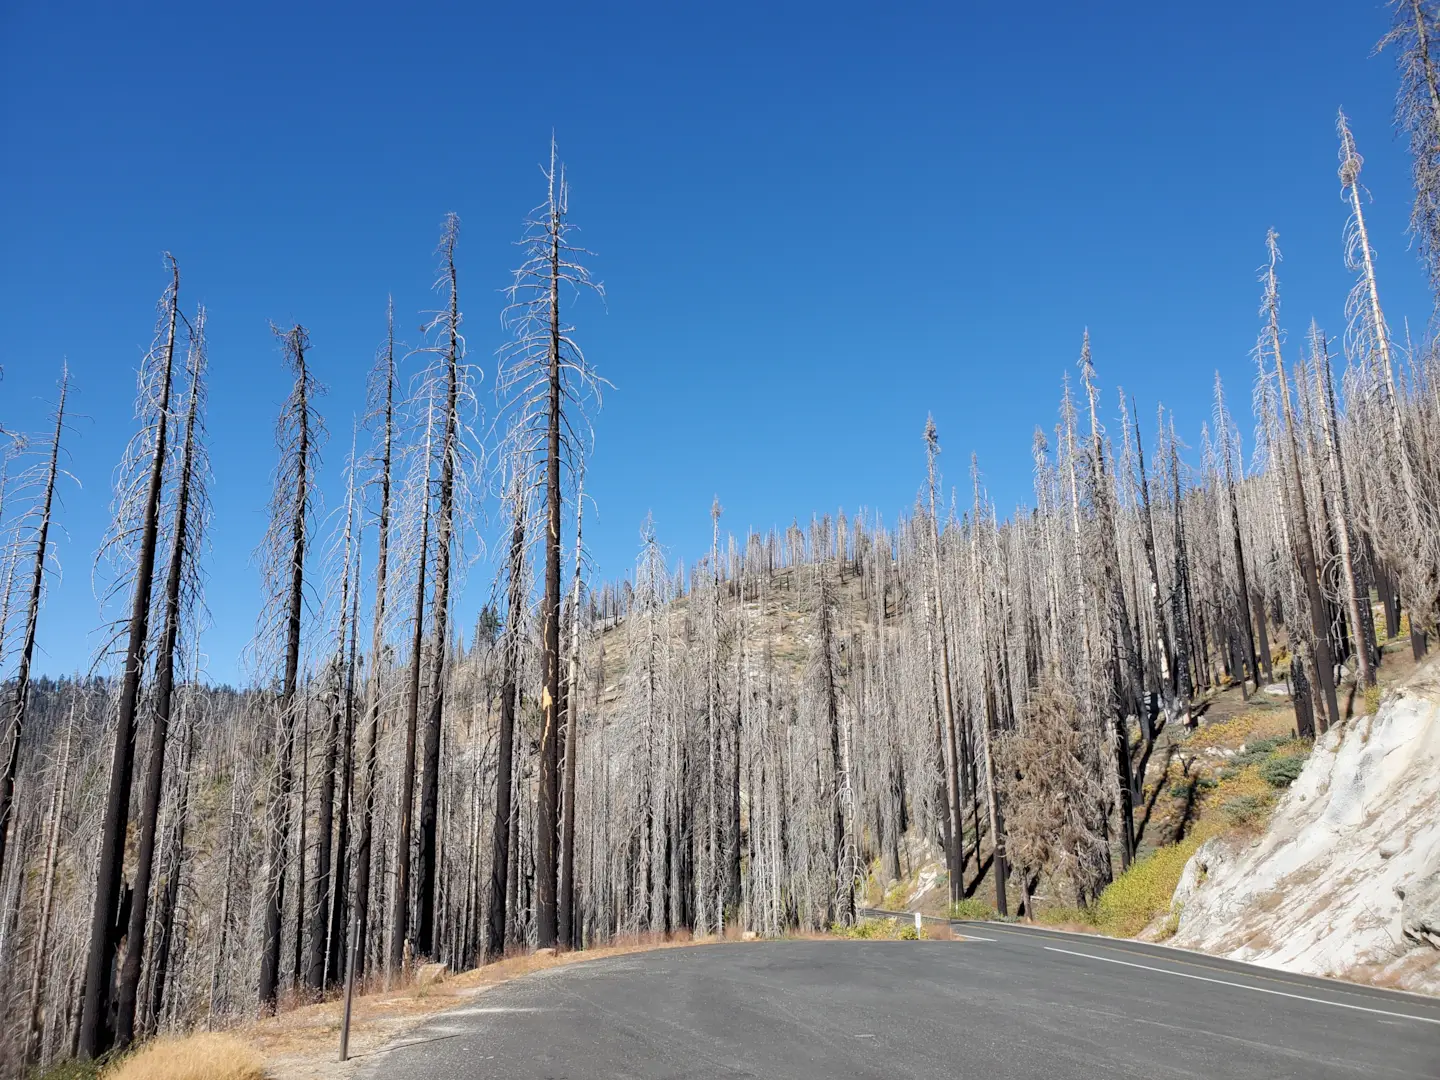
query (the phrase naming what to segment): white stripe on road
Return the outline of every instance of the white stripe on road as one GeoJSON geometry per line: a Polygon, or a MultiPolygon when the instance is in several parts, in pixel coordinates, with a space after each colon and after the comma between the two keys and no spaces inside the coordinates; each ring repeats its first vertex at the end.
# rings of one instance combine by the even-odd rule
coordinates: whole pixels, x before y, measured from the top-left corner
{"type": "Polygon", "coordinates": [[[995,943],[996,939],[966,934],[961,934],[954,940],[963,941],[974,941],[995,943]]]}
{"type": "Polygon", "coordinates": [[[1436,1018],[1398,1013],[1387,1010],[1365,1007],[1347,1003],[1289,993],[1277,990],[1177,971],[1053,947],[1045,946],[1048,951],[1181,977],[1299,1000],[1403,1019],[1440,1024],[1440,1018],[1436,1018]]]}

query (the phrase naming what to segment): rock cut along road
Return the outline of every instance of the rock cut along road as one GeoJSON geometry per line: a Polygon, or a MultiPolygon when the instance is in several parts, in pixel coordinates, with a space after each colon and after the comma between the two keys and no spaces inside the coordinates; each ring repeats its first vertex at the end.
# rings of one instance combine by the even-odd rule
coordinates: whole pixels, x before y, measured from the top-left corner
{"type": "Polygon", "coordinates": [[[1414,1078],[1440,1080],[1440,1001],[1322,980],[1136,943],[986,924],[956,928],[968,937],[955,941],[789,941],[699,946],[625,955],[536,973],[489,990],[464,1007],[445,1013],[360,1064],[361,1080],[633,1078],[639,1080],[759,1077],[786,1080],[941,1078],[1077,1080],[1084,1078],[1414,1078]]]}

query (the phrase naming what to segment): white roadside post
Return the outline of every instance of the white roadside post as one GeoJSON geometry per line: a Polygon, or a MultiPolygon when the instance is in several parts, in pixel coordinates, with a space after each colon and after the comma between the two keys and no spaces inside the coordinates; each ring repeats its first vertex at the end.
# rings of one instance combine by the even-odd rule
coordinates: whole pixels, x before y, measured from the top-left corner
{"type": "Polygon", "coordinates": [[[914,913],[914,918],[915,928],[917,935],[921,933],[923,929],[922,916],[918,911],[914,913]]]}

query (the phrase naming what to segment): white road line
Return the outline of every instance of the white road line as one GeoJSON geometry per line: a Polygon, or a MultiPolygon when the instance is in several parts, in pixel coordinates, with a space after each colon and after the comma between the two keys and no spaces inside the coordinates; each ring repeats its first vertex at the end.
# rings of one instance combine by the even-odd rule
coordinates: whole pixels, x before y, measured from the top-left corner
{"type": "Polygon", "coordinates": [[[964,942],[969,941],[987,942],[994,943],[996,939],[966,934],[961,934],[955,940],[964,942]]]}
{"type": "Polygon", "coordinates": [[[1181,977],[1299,1000],[1403,1019],[1436,1024],[1440,1024],[1440,1018],[1436,1018],[1398,1013],[1388,1010],[1372,1008],[1285,992],[1277,990],[1140,964],[1053,947],[1045,946],[1048,951],[1181,977]]]}

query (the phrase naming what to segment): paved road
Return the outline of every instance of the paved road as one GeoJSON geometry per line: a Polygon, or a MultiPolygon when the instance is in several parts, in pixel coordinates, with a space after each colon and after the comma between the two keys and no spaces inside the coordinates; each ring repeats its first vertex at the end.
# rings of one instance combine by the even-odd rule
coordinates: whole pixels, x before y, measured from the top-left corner
{"type": "Polygon", "coordinates": [[[621,956],[527,976],[497,987],[412,1033],[398,1046],[363,1060],[361,1080],[439,1080],[479,1078],[773,1078],[787,1080],[945,1078],[1070,1080],[1119,1077],[1168,1078],[1440,1078],[1440,1001],[1273,972],[1176,950],[986,924],[957,928],[970,938],[956,942],[806,941],[703,946],[621,956]]]}

